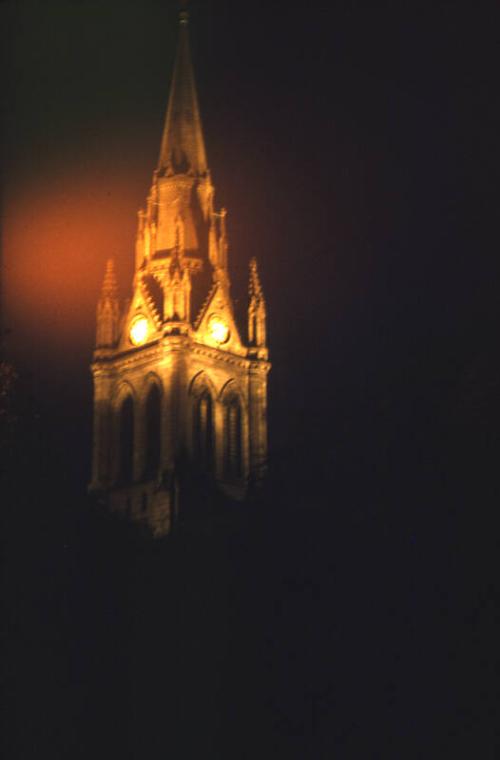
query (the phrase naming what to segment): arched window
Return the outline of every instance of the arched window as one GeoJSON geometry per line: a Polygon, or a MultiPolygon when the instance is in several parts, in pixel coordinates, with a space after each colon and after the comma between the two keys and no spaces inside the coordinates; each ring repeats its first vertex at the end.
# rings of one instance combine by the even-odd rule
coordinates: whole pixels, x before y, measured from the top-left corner
{"type": "Polygon", "coordinates": [[[214,451],[213,432],[213,408],[212,399],[208,389],[204,388],[201,392],[194,400],[194,441],[195,457],[198,464],[204,470],[212,470],[213,466],[213,455],[214,451]]]}
{"type": "Polygon", "coordinates": [[[118,482],[122,484],[132,483],[133,477],[134,434],[134,409],[132,397],[130,395],[126,397],[121,406],[119,414],[119,455],[118,482]]]}
{"type": "Polygon", "coordinates": [[[145,450],[144,473],[144,478],[152,478],[157,476],[160,464],[161,442],[161,398],[160,391],[157,385],[153,383],[147,396],[145,408],[145,450]]]}
{"type": "Polygon", "coordinates": [[[237,396],[233,395],[228,398],[224,406],[224,469],[226,477],[239,478],[242,474],[242,437],[241,430],[242,424],[240,403],[237,396]]]}

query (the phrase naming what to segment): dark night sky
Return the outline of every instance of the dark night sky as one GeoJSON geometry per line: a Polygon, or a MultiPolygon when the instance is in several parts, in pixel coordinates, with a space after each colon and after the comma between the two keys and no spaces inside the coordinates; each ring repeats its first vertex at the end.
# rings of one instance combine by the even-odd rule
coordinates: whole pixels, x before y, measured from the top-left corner
{"type": "MultiPolygon", "coordinates": [[[[277,507],[268,536],[278,563],[291,562],[289,551],[275,543],[291,513],[304,529],[308,555],[311,586],[329,589],[327,557],[339,550],[357,579],[345,594],[360,592],[364,572],[389,586],[378,625],[380,641],[391,642],[390,606],[421,621],[422,628],[405,629],[400,671],[392,660],[387,672],[406,681],[402,708],[395,695],[401,757],[409,757],[414,729],[424,744],[439,736],[426,757],[445,757],[449,747],[469,741],[477,757],[494,757],[485,685],[487,639],[480,634],[483,612],[491,606],[494,539],[487,529],[498,501],[498,473],[500,274],[497,239],[498,44],[499,14],[494,4],[333,2],[309,7],[291,3],[191,3],[191,42],[208,155],[218,204],[227,206],[234,296],[244,298],[248,258],[257,254],[268,301],[271,357],[270,398],[271,483],[277,507]],[[411,637],[422,638],[423,677],[419,680],[411,637]],[[348,561],[341,530],[359,543],[348,561]],[[476,702],[457,698],[470,678],[476,702]],[[425,728],[415,730],[412,713],[428,714],[425,728]],[[383,570],[376,570],[378,552],[389,558],[383,570]],[[409,587],[394,586],[399,571],[409,587]],[[375,542],[362,560],[372,530],[375,542]]],[[[37,472],[39,505],[55,500],[59,507],[37,514],[29,543],[75,531],[72,505],[82,499],[89,473],[91,417],[90,361],[94,336],[94,311],[106,258],[115,255],[124,297],[131,279],[136,213],[144,201],[158,150],[176,38],[176,3],[17,2],[3,4],[5,48],[4,84],[3,261],[6,348],[22,374],[19,406],[30,420],[20,424],[39,463],[20,459],[19,470],[37,472]]],[[[367,709],[348,692],[341,725],[362,724],[367,709]]],[[[24,518],[14,504],[11,530],[14,548],[22,543],[24,518]]],[[[350,757],[343,731],[338,728],[338,757],[350,757]]],[[[293,735],[296,706],[290,696],[286,724],[293,735]]],[[[295,613],[314,615],[306,594],[295,613]]],[[[321,671],[319,654],[308,669],[321,671]]],[[[325,744],[313,757],[329,757],[325,744]]],[[[330,616],[325,605],[318,627],[330,616]]],[[[287,527],[290,545],[299,538],[287,527]]],[[[393,756],[386,742],[381,757],[393,756]]],[[[323,653],[327,638],[314,644],[323,653]]]]}

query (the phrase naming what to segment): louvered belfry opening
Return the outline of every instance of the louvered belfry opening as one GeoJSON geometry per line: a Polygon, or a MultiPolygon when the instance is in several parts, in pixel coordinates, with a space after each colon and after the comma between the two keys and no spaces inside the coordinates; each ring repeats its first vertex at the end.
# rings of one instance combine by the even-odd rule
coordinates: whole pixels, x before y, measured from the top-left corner
{"type": "Polygon", "coordinates": [[[225,402],[224,417],[224,472],[225,476],[231,479],[241,478],[242,472],[242,422],[241,407],[237,396],[232,396],[225,402]]]}
{"type": "Polygon", "coordinates": [[[195,400],[194,415],[194,445],[196,463],[204,472],[213,472],[214,448],[213,415],[213,405],[212,398],[208,390],[205,388],[195,400]]]}
{"type": "Polygon", "coordinates": [[[156,384],[153,384],[148,393],[145,406],[145,447],[144,478],[148,479],[157,478],[160,466],[161,444],[161,395],[160,390],[156,384]]]}

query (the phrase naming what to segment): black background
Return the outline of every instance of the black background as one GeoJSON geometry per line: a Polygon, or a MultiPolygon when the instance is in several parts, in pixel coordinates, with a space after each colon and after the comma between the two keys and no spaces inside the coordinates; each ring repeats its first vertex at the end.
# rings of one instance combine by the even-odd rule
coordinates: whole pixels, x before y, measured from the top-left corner
{"type": "MultiPolygon", "coordinates": [[[[90,471],[91,389],[89,368],[94,332],[94,311],[108,247],[89,251],[85,298],[71,307],[40,301],[31,282],[29,320],[19,307],[20,291],[8,286],[15,264],[4,241],[5,350],[19,372],[5,432],[4,544],[5,549],[7,741],[8,758],[50,757],[312,757],[494,757],[497,740],[493,672],[498,662],[491,619],[497,610],[498,427],[500,422],[498,341],[497,144],[498,9],[486,4],[463,8],[454,3],[223,4],[215,1],[191,4],[191,42],[208,155],[219,204],[227,207],[234,295],[244,299],[248,258],[257,254],[268,305],[272,368],[269,390],[270,474],[261,502],[242,508],[241,519],[198,529],[169,543],[145,545],[89,514],[84,494],[90,471]]],[[[158,149],[176,38],[176,7],[167,3],[4,3],[4,222],[25,190],[61,183],[63,195],[80,172],[89,179],[104,215],[109,194],[116,193],[117,258],[123,296],[131,277],[135,212],[144,201],[158,149]]]]}

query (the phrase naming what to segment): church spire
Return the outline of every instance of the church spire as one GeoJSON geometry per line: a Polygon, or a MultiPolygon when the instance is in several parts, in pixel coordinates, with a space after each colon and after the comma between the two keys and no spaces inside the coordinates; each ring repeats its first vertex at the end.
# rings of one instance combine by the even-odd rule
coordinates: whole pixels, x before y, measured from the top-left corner
{"type": "Polygon", "coordinates": [[[186,10],[180,13],[179,38],[160,153],[145,208],[138,213],[132,298],[120,309],[114,264],[108,262],[97,310],[97,333],[93,364],[94,402],[93,467],[91,490],[116,513],[125,515],[158,536],[167,534],[185,501],[206,500],[206,488],[217,487],[230,499],[244,499],[250,485],[260,481],[267,457],[267,374],[270,368],[266,338],[266,306],[255,259],[251,261],[248,312],[248,340],[243,339],[231,296],[225,209],[215,210],[214,189],[208,169],[189,46],[186,10]],[[190,485],[191,479],[202,484],[201,490],[190,485]]]}
{"type": "Polygon", "coordinates": [[[180,15],[179,42],[162,140],[158,165],[158,174],[180,174],[191,173],[197,175],[205,175],[208,170],[196,89],[190,55],[187,11],[183,10],[180,15]]]}

